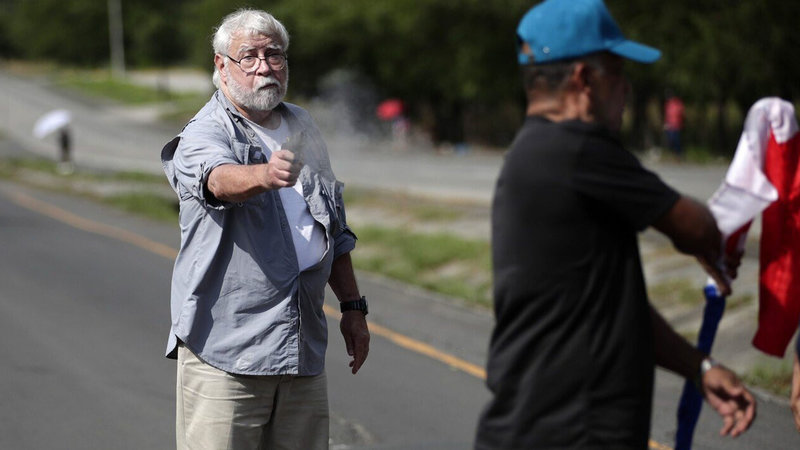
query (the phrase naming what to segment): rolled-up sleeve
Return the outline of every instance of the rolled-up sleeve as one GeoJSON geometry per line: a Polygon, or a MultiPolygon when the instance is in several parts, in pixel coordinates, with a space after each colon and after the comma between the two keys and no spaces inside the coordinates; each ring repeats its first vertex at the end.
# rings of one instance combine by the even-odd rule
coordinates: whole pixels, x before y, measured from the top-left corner
{"type": "Polygon", "coordinates": [[[178,182],[194,197],[201,201],[205,206],[216,209],[224,209],[233,206],[233,204],[216,199],[207,189],[208,176],[214,168],[226,164],[241,164],[242,162],[236,157],[229,139],[222,130],[217,130],[202,121],[196,121],[189,124],[181,134],[181,140],[176,150],[173,161],[178,182]]]}
{"type": "Polygon", "coordinates": [[[345,206],[343,198],[344,183],[337,181],[334,184],[334,193],[333,193],[335,209],[334,213],[336,217],[335,218],[339,223],[338,232],[333,236],[334,242],[334,258],[351,251],[355,248],[357,237],[348,226],[346,216],[345,206]]]}
{"type": "Polygon", "coordinates": [[[351,251],[355,248],[357,237],[346,225],[337,235],[333,237],[334,243],[334,258],[351,251]]]}

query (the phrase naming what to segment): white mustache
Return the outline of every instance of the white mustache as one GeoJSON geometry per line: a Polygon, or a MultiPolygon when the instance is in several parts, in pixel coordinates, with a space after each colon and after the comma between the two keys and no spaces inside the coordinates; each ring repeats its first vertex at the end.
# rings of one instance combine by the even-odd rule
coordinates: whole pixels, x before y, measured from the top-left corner
{"type": "Polygon", "coordinates": [[[271,75],[268,76],[256,78],[254,85],[254,89],[260,89],[267,86],[267,85],[274,84],[278,86],[282,86],[279,80],[271,75]]]}

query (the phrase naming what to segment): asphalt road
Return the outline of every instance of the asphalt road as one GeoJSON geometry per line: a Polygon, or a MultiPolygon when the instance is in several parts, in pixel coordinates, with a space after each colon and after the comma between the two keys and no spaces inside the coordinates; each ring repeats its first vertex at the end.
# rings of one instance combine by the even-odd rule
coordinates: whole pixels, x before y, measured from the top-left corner
{"type": "MultiPolygon", "coordinates": [[[[26,189],[9,183],[0,183],[0,344],[0,355],[4,362],[0,379],[0,449],[170,448],[173,444],[175,364],[162,356],[169,322],[168,295],[177,227],[141,220],[84,200],[26,189]]],[[[330,308],[330,343],[327,361],[332,419],[332,449],[462,449],[470,445],[478,412],[488,397],[481,380],[462,368],[479,370],[491,319],[487,313],[463,308],[394,283],[364,276],[359,283],[372,302],[373,341],[369,360],[357,376],[350,375],[342,339],[338,333],[335,308],[330,308]]]]}
{"type": "MultiPolygon", "coordinates": [[[[171,448],[172,432],[174,364],[162,357],[168,322],[168,287],[172,264],[169,255],[177,246],[177,228],[155,224],[70,197],[34,191],[3,183],[0,187],[0,348],[4,363],[0,372],[0,448],[171,448]]],[[[374,337],[370,360],[357,377],[351,377],[332,313],[328,366],[332,416],[333,449],[446,449],[469,448],[479,410],[488,397],[480,376],[491,326],[491,316],[415,290],[361,274],[360,285],[373,304],[370,319],[374,337]]],[[[75,115],[77,162],[85,166],[124,168],[159,172],[158,150],[177,130],[138,123],[112,109],[64,97],[43,85],[0,75],[0,130],[21,148],[54,156],[54,144],[29,137],[34,120],[53,108],[69,108],[75,115]]],[[[459,158],[412,154],[363,153],[341,136],[329,139],[336,172],[348,183],[487,202],[500,160],[497,156],[475,155],[459,158]]],[[[767,449],[797,448],[800,444],[786,404],[762,399],[756,424],[745,437],[735,440],[716,437],[720,422],[706,407],[696,434],[696,448],[767,449]]],[[[682,380],[659,371],[652,428],[653,448],[670,445],[674,428],[674,412],[682,380]]],[[[719,168],[660,167],[658,172],[680,189],[703,199],[714,190],[724,170],[719,168]]]]}
{"type": "MultiPolygon", "coordinates": [[[[164,258],[120,241],[88,233],[17,205],[7,195],[5,185],[0,194],[0,312],[0,393],[0,449],[117,449],[169,448],[174,397],[169,390],[175,366],[162,357],[163,337],[169,311],[165,301],[171,264],[164,258]]],[[[75,205],[57,202],[82,217],[85,212],[75,205]]]]}
{"type": "MultiPolygon", "coordinates": [[[[0,353],[4,363],[0,378],[0,449],[170,448],[172,444],[174,363],[162,357],[168,323],[168,287],[177,235],[176,227],[136,218],[88,201],[2,182],[0,191],[0,353]]],[[[361,288],[371,299],[372,348],[368,362],[357,376],[349,374],[342,340],[337,331],[335,308],[329,308],[330,342],[327,361],[332,419],[332,449],[469,449],[478,413],[488,398],[480,373],[492,323],[490,315],[394,282],[359,274],[361,288]]],[[[800,444],[786,404],[761,397],[758,420],[749,433],[735,441],[715,436],[721,421],[706,407],[696,433],[696,449],[786,449],[800,444]]],[[[669,448],[675,428],[674,413],[682,381],[671,374],[659,372],[654,404],[651,448],[669,448]]]]}

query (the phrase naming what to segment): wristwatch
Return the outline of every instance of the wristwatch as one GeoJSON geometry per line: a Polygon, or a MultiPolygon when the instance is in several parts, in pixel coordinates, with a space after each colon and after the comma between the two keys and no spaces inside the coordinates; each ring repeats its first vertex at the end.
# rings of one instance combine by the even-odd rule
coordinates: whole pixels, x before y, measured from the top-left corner
{"type": "Polygon", "coordinates": [[[719,365],[719,363],[712,358],[710,357],[705,357],[702,361],[700,367],[700,376],[701,380],[702,378],[708,370],[719,365]]]}
{"type": "Polygon", "coordinates": [[[342,313],[348,311],[357,310],[363,312],[364,316],[368,314],[368,306],[367,302],[366,297],[362,296],[359,300],[347,301],[340,302],[340,309],[342,313]]]}
{"type": "Polygon", "coordinates": [[[703,378],[706,372],[708,372],[711,368],[721,365],[711,357],[706,356],[701,362],[700,367],[695,379],[695,385],[698,391],[702,393],[703,392],[702,383],[703,378]]]}

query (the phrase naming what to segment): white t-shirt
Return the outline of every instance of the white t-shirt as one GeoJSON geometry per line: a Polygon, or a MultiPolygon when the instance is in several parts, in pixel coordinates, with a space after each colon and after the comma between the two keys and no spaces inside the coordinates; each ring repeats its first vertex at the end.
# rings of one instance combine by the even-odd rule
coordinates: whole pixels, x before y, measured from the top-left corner
{"type": "MultiPolygon", "coordinates": [[[[291,229],[299,267],[301,271],[306,269],[318,263],[322,258],[327,247],[326,237],[323,227],[312,216],[309,210],[308,205],[303,195],[302,185],[299,181],[292,187],[282,188],[278,191],[291,229]]],[[[269,160],[273,152],[279,150],[289,137],[289,129],[286,121],[281,118],[281,123],[277,129],[271,130],[261,126],[251,121],[248,121],[263,144],[265,157],[269,160]]]]}

